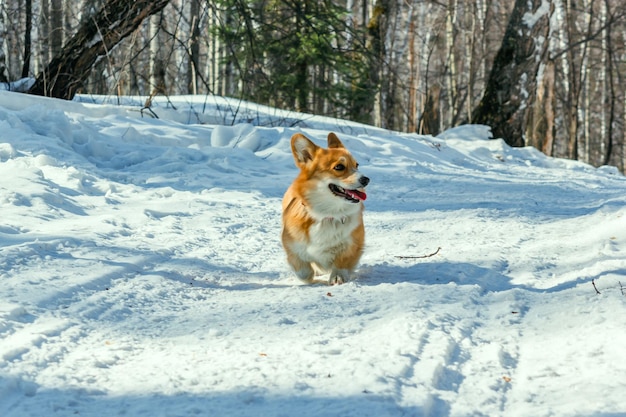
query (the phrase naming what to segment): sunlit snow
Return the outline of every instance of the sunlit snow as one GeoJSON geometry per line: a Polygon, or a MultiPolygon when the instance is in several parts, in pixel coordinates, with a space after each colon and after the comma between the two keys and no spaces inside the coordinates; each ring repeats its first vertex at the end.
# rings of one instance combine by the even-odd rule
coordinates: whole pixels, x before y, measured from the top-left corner
{"type": "Polygon", "coordinates": [[[182,97],[155,100],[152,112],[141,111],[145,99],[82,97],[73,103],[0,91],[0,415],[6,417],[101,416],[605,416],[626,414],[626,331],[626,179],[611,167],[596,169],[580,162],[548,158],[532,148],[510,148],[501,140],[489,140],[490,130],[483,126],[462,126],[433,137],[397,133],[345,121],[283,111],[222,98],[182,97]],[[296,174],[288,140],[300,131],[322,145],[329,131],[335,131],[360,162],[361,171],[371,178],[365,215],[367,247],[355,280],[342,286],[301,285],[288,268],[280,243],[280,198],[296,174]]]}

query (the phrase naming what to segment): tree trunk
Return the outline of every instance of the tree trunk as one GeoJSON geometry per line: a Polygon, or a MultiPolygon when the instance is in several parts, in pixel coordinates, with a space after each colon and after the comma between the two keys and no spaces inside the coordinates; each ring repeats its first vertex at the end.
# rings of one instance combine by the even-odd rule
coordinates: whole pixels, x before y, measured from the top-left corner
{"type": "Polygon", "coordinates": [[[50,62],[50,29],[49,25],[50,19],[50,13],[49,0],[41,0],[40,5],[41,9],[40,16],[39,34],[41,41],[40,51],[39,53],[41,62],[50,62]]]}
{"type": "Polygon", "coordinates": [[[549,61],[542,67],[541,74],[537,82],[537,90],[532,103],[527,122],[525,135],[526,141],[526,145],[532,146],[549,156],[553,154],[554,149],[555,117],[555,66],[553,61],[549,61]]]}
{"type": "Polygon", "coordinates": [[[472,123],[490,125],[495,138],[503,138],[510,146],[525,146],[524,134],[526,127],[529,95],[534,95],[536,88],[535,82],[540,64],[544,62],[548,46],[549,20],[553,10],[552,3],[540,0],[516,0],[502,44],[494,60],[494,64],[487,83],[485,94],[472,115],[472,123]]]}
{"type": "MultiPolygon", "coordinates": [[[[309,107],[308,103],[309,95],[309,90],[310,83],[308,74],[309,70],[309,64],[304,56],[303,58],[296,58],[295,69],[295,92],[294,99],[296,111],[301,112],[309,112],[309,107]]],[[[306,23],[310,10],[309,0],[299,2],[295,2],[295,18],[296,32],[307,39],[309,28],[306,23]]],[[[305,46],[297,44],[297,49],[304,48],[305,46]]]]}
{"type": "Polygon", "coordinates": [[[188,85],[187,92],[196,95],[198,91],[198,83],[200,63],[200,22],[199,24],[200,16],[200,0],[192,0],[190,4],[190,14],[191,30],[188,67],[187,72],[188,85]]]}
{"type": "Polygon", "coordinates": [[[31,51],[32,43],[31,39],[32,25],[32,0],[25,0],[25,16],[26,14],[24,41],[24,50],[23,63],[21,77],[25,78],[29,76],[30,69],[31,51]]]}
{"type": "Polygon", "coordinates": [[[49,5],[50,10],[49,11],[49,30],[51,55],[53,58],[61,53],[63,45],[63,37],[64,33],[63,26],[63,0],[50,0],[49,5]]]}
{"type": "Polygon", "coordinates": [[[38,76],[36,82],[28,92],[32,94],[59,98],[71,100],[81,87],[97,60],[108,53],[112,48],[138,28],[144,19],[160,11],[168,4],[170,0],[139,0],[131,2],[124,0],[108,0],[98,12],[91,18],[85,20],[76,33],[66,44],[61,51],[38,76]]]}
{"type": "Polygon", "coordinates": [[[161,94],[162,95],[167,95],[167,90],[165,80],[165,62],[163,50],[164,50],[164,40],[160,37],[162,21],[159,15],[152,15],[149,19],[149,24],[150,45],[149,43],[150,57],[149,65],[150,73],[150,93],[151,97],[161,94]]]}
{"type": "Polygon", "coordinates": [[[6,30],[5,13],[3,10],[0,10],[0,82],[4,83],[8,82],[7,57],[5,50],[5,46],[7,34],[8,34],[6,30]]]}
{"type": "Polygon", "coordinates": [[[419,68],[417,64],[418,59],[417,58],[419,52],[415,45],[415,23],[414,16],[411,17],[408,36],[408,63],[409,75],[408,86],[409,86],[408,97],[407,132],[417,132],[418,130],[417,103],[419,68]]]}
{"type": "MultiPolygon", "coordinates": [[[[592,78],[593,72],[591,67],[589,64],[589,54],[585,53],[581,60],[582,93],[583,101],[582,105],[584,109],[591,109],[593,97],[592,78]]],[[[584,153],[582,159],[586,162],[590,164],[592,163],[591,150],[591,117],[584,117],[583,120],[582,137],[584,145],[584,153]]],[[[602,72],[602,67],[600,67],[598,71],[602,72]]]]}
{"type": "Polygon", "coordinates": [[[439,107],[440,99],[440,86],[435,85],[428,90],[426,101],[420,122],[418,134],[437,136],[440,132],[441,118],[440,105],[439,107]]]}
{"type": "MultiPolygon", "coordinates": [[[[610,27],[608,25],[604,30],[603,39],[602,60],[606,64],[601,67],[605,74],[604,81],[603,100],[602,104],[603,112],[608,112],[608,117],[604,115],[603,122],[603,134],[606,138],[606,148],[602,162],[604,165],[608,165],[612,159],[615,111],[616,103],[616,94],[614,82],[612,53],[613,55],[613,47],[610,27]],[[606,108],[608,103],[608,109],[606,108]]],[[[603,15],[602,24],[606,22],[610,7],[609,1],[605,0],[603,11],[603,15]]]]}
{"type": "MultiPolygon", "coordinates": [[[[377,0],[373,9],[371,18],[363,21],[367,28],[366,35],[366,47],[369,54],[366,60],[367,69],[364,72],[365,76],[360,79],[357,88],[358,94],[352,107],[351,112],[353,120],[368,121],[374,121],[375,124],[380,125],[380,100],[381,62],[383,62],[384,49],[383,24],[386,11],[385,6],[381,0],[377,0]]],[[[367,15],[367,8],[364,4],[363,11],[363,20],[367,15]]]]}
{"type": "MultiPolygon", "coordinates": [[[[564,118],[567,135],[567,158],[577,160],[579,156],[578,138],[579,124],[579,106],[581,91],[581,82],[583,75],[583,64],[576,66],[579,59],[576,55],[576,49],[565,45],[566,51],[563,58],[567,84],[566,88],[564,118]]],[[[565,5],[564,31],[568,41],[572,43],[576,29],[577,22],[576,21],[575,4],[570,0],[565,0],[565,5]]],[[[588,43],[585,43],[580,53],[582,57],[586,56],[588,52],[588,43]]],[[[589,19],[587,23],[587,32],[589,35],[592,31],[593,20],[589,19]]]]}
{"type": "Polygon", "coordinates": [[[449,0],[446,15],[446,24],[445,37],[446,41],[448,73],[446,76],[446,84],[448,91],[447,97],[449,109],[448,116],[447,125],[451,127],[454,126],[454,121],[457,111],[458,90],[457,83],[457,71],[455,47],[456,42],[455,28],[457,17],[457,0],[449,0]]]}

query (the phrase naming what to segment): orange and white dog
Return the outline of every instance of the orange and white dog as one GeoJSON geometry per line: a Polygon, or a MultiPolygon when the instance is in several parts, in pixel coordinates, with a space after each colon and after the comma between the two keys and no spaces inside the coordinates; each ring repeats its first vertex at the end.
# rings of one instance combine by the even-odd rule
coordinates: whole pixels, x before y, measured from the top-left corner
{"type": "Polygon", "coordinates": [[[364,188],[369,184],[369,178],[359,173],[357,162],[334,133],[328,134],[328,150],[320,147],[299,132],[291,137],[291,146],[295,162],[301,171],[284,195],[282,204],[283,220],[282,241],[289,263],[299,279],[307,283],[314,283],[314,275],[330,273],[328,285],[341,284],[349,279],[362,254],[364,245],[363,202],[366,198],[364,188]]]}

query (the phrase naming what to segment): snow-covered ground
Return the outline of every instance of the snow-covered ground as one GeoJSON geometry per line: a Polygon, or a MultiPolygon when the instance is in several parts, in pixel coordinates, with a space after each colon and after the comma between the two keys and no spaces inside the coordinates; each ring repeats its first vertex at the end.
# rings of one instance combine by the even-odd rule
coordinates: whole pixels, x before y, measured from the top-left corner
{"type": "Polygon", "coordinates": [[[579,162],[547,158],[531,148],[511,149],[500,140],[489,140],[487,127],[462,126],[435,137],[401,134],[343,121],[280,111],[225,99],[180,97],[155,103],[153,116],[141,110],[142,99],[102,105],[103,98],[66,102],[0,91],[0,415],[5,417],[110,416],[601,416],[626,416],[626,191],[626,179],[613,168],[596,169],[579,162]],[[367,246],[356,280],[340,286],[302,286],[288,269],[280,243],[280,198],[297,172],[289,148],[290,135],[301,131],[322,145],[328,131],[336,131],[371,179],[365,213],[367,246]]]}

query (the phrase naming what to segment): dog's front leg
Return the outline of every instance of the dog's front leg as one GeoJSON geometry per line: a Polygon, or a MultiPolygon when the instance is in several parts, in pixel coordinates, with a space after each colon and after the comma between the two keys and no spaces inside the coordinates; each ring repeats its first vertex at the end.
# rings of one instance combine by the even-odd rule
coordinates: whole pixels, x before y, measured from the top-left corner
{"type": "Polygon", "coordinates": [[[302,268],[295,270],[295,272],[298,278],[302,281],[309,284],[314,282],[314,271],[311,267],[310,264],[305,264],[302,268]]]}
{"type": "Polygon", "coordinates": [[[315,273],[310,262],[302,260],[299,256],[289,250],[287,258],[288,262],[299,279],[304,282],[309,284],[313,282],[315,273]]]}

